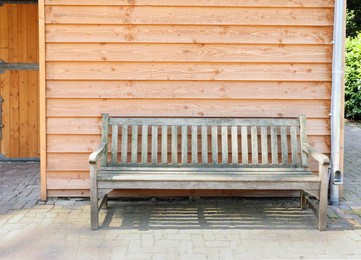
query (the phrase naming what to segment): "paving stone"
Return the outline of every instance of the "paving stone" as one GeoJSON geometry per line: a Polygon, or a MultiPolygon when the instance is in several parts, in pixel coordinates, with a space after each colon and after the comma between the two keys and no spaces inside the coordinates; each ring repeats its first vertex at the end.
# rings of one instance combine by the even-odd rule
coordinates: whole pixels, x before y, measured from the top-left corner
{"type": "Polygon", "coordinates": [[[153,236],[152,234],[142,234],[141,237],[141,246],[144,247],[152,247],[154,245],[154,241],[153,236]]]}

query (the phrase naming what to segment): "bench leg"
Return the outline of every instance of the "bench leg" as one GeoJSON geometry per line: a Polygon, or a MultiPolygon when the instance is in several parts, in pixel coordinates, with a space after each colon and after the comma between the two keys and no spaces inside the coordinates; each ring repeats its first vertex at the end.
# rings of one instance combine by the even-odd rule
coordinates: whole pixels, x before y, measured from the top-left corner
{"type": "Polygon", "coordinates": [[[305,210],[307,207],[307,203],[305,193],[302,189],[300,192],[300,206],[301,210],[305,210]]]}
{"type": "Polygon", "coordinates": [[[106,195],[108,194],[104,195],[104,197],[102,205],[102,209],[108,209],[108,195],[106,195]]]}
{"type": "Polygon", "coordinates": [[[96,179],[97,174],[97,170],[96,165],[91,165],[90,170],[90,178],[91,182],[90,193],[90,204],[91,210],[90,208],[91,213],[90,217],[91,223],[91,229],[94,230],[98,229],[99,221],[99,217],[98,200],[98,196],[97,177],[96,179]]]}
{"type": "Polygon", "coordinates": [[[320,231],[322,231],[326,230],[327,222],[327,217],[328,197],[328,192],[329,176],[329,172],[328,165],[320,165],[320,174],[322,171],[322,177],[320,191],[320,196],[319,205],[318,216],[319,220],[318,227],[320,231]]]}

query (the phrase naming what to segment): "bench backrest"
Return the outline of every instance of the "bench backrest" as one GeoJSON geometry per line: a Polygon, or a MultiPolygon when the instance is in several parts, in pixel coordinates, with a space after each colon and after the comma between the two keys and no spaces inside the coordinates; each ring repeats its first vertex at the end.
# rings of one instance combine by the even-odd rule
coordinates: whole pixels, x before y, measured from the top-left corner
{"type": "Polygon", "coordinates": [[[301,150],[301,143],[307,142],[305,116],[293,119],[209,118],[141,118],[111,117],[107,114],[103,114],[103,133],[102,140],[110,143],[111,158],[109,164],[132,164],[147,165],[152,164],[183,165],[226,164],[296,166],[300,165],[307,166],[307,159],[301,150]]]}

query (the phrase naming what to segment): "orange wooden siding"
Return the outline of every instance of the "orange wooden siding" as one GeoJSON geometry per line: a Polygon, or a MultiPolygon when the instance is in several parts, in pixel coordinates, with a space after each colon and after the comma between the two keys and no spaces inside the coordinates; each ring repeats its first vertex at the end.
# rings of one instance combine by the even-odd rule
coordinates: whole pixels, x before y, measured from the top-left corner
{"type": "MultiPolygon", "coordinates": [[[[0,94],[4,100],[2,113],[3,125],[4,125],[2,137],[0,141],[0,153],[7,157],[18,158],[39,157],[39,84],[38,71],[7,71],[0,75],[0,94]]],[[[8,5],[6,4],[0,7],[0,58],[6,62],[11,63],[38,63],[38,16],[37,5],[33,4],[14,4],[8,5]]]]}
{"type": "Polygon", "coordinates": [[[92,1],[45,0],[46,121],[46,131],[47,188],[49,196],[63,196],[88,195],[88,156],[100,141],[100,113],[107,112],[113,115],[135,116],[256,117],[294,117],[306,113],[310,140],[319,150],[326,153],[330,153],[330,138],[329,119],[331,91],[332,35],[333,23],[333,0],[304,0],[296,1],[282,0],[264,1],[212,0],[172,1],[158,0],[121,0],[92,1]]]}

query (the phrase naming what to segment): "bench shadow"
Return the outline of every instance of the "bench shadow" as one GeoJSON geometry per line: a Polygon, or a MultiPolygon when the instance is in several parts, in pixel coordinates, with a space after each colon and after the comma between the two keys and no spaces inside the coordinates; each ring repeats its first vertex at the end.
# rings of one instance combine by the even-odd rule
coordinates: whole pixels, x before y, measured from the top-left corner
{"type": "Polygon", "coordinates": [[[105,229],[135,230],[184,229],[270,229],[276,230],[285,229],[307,229],[317,230],[317,218],[311,209],[301,210],[299,206],[299,199],[289,198],[228,198],[226,199],[201,199],[193,201],[187,199],[179,200],[162,200],[134,201],[110,201],[109,206],[107,210],[101,210],[102,221],[100,228],[105,229]]]}

